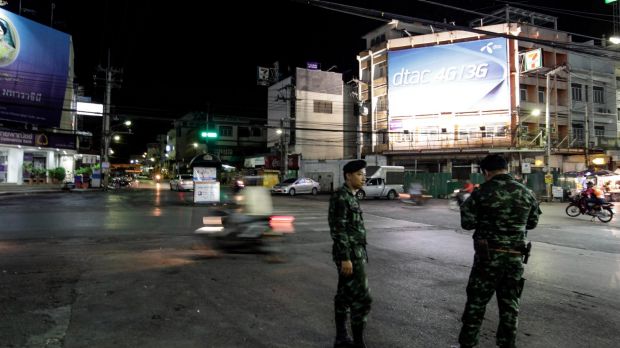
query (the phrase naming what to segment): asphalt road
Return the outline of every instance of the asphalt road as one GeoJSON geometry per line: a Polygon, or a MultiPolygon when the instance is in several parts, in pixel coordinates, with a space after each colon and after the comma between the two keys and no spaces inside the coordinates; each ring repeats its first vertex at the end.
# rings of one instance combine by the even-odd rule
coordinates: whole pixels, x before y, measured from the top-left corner
{"type": "MultiPolygon", "coordinates": [[[[331,243],[326,216],[328,196],[274,197],[275,212],[296,216],[296,233],[286,240],[286,263],[272,263],[262,254],[228,254],[216,258],[193,231],[202,225],[203,216],[212,214],[212,208],[192,205],[191,195],[148,186],[138,191],[71,193],[0,197],[0,347],[331,347],[333,340],[333,297],[336,285],[336,272],[331,260],[331,243]]],[[[369,280],[374,300],[367,333],[369,347],[448,347],[457,342],[459,320],[465,301],[465,288],[473,256],[471,233],[460,229],[458,213],[449,209],[446,201],[433,201],[421,208],[397,201],[369,200],[361,202],[369,235],[369,280]]],[[[526,271],[527,282],[522,301],[518,345],[522,347],[616,347],[620,337],[620,227],[617,218],[607,225],[584,217],[570,218],[564,214],[564,204],[545,204],[539,228],[529,233],[535,247],[526,271]]],[[[498,308],[493,300],[488,308],[481,339],[481,347],[493,347],[498,308]]]]}

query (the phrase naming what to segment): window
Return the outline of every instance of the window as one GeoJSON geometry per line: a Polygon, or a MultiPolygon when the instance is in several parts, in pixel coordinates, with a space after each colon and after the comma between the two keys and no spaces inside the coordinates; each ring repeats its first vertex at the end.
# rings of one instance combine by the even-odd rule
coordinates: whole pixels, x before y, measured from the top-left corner
{"type": "Polygon", "coordinates": [[[377,36],[371,40],[371,46],[374,46],[386,41],[386,35],[384,34],[377,36]]]}
{"type": "Polygon", "coordinates": [[[605,130],[604,126],[595,126],[594,128],[595,136],[600,137],[604,136],[605,132],[605,130]]]}
{"type": "Polygon", "coordinates": [[[379,111],[386,111],[387,109],[387,96],[383,95],[383,96],[378,97],[377,102],[377,106],[376,110],[379,111]]]}
{"type": "Polygon", "coordinates": [[[315,113],[319,113],[332,114],[332,102],[330,101],[318,100],[314,100],[314,111],[315,113]]]}
{"type": "Polygon", "coordinates": [[[384,66],[386,65],[376,66],[376,78],[378,78],[386,76],[386,68],[388,67],[384,66]]]}
{"type": "Polygon", "coordinates": [[[571,85],[572,93],[572,99],[575,101],[582,101],[582,86],[583,85],[574,83],[571,85]]]}
{"type": "Polygon", "coordinates": [[[238,127],[238,137],[249,137],[251,133],[250,132],[250,128],[246,127],[238,127]]]}
{"type": "Polygon", "coordinates": [[[262,132],[260,128],[254,127],[250,130],[252,131],[252,136],[255,137],[260,137],[262,134],[262,132]]]}
{"type": "Polygon", "coordinates": [[[574,137],[579,140],[583,141],[584,137],[584,131],[583,124],[572,124],[573,132],[574,137]]]}
{"type": "Polygon", "coordinates": [[[539,87],[538,90],[538,99],[539,103],[545,103],[545,87],[539,87]]]}
{"type": "Polygon", "coordinates": [[[496,127],[495,128],[495,136],[498,137],[503,137],[507,136],[508,131],[508,127],[506,126],[498,126],[496,127]]]}
{"type": "Polygon", "coordinates": [[[593,86],[593,93],[594,103],[604,104],[605,103],[604,92],[604,88],[602,87],[593,86]]]}
{"type": "Polygon", "coordinates": [[[523,101],[527,101],[527,87],[524,85],[520,85],[520,100],[523,101]]]}
{"type": "Polygon", "coordinates": [[[219,136],[223,136],[228,137],[232,136],[232,126],[219,126],[219,136]]]}

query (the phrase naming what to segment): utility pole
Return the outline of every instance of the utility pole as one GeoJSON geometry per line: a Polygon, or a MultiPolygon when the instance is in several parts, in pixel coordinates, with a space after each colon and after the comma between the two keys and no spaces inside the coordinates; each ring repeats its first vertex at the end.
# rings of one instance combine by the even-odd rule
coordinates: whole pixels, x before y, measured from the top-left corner
{"type": "MultiPolygon", "coordinates": [[[[589,124],[588,105],[588,101],[586,101],[585,109],[584,122],[585,129],[584,130],[585,133],[584,136],[585,141],[584,145],[584,149],[585,161],[586,170],[588,170],[589,166],[589,124]]],[[[587,91],[588,86],[586,84],[586,93],[587,91]]]]}
{"type": "MultiPolygon", "coordinates": [[[[545,162],[547,171],[546,175],[552,175],[551,172],[550,157],[551,159],[551,140],[550,109],[551,90],[550,87],[550,77],[560,71],[568,68],[564,65],[555,68],[547,73],[546,74],[545,118],[546,144],[546,151],[545,162]]],[[[551,191],[552,182],[550,183],[546,179],[546,192],[548,201],[551,202],[552,198],[551,196],[552,190],[551,191]]]]}
{"type": "Polygon", "coordinates": [[[108,49],[108,63],[105,69],[99,67],[98,70],[105,73],[105,83],[104,110],[102,124],[102,156],[101,169],[103,177],[103,189],[106,189],[109,182],[109,169],[110,165],[109,160],[109,148],[111,137],[110,127],[111,107],[111,96],[112,88],[121,86],[115,80],[113,75],[121,73],[121,71],[110,67],[110,52],[108,49]]]}

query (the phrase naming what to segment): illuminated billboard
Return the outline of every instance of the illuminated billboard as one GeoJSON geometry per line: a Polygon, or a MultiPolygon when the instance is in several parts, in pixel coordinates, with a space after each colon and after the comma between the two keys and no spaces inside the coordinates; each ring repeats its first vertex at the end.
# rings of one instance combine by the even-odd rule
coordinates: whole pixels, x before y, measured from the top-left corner
{"type": "Polygon", "coordinates": [[[495,110],[505,110],[510,108],[510,94],[508,74],[507,40],[502,37],[489,39],[394,51],[388,52],[388,108],[390,117],[425,115],[449,113],[473,112],[495,110]]]}
{"type": "Polygon", "coordinates": [[[71,41],[69,35],[45,26],[7,11],[0,9],[0,120],[10,120],[44,126],[56,127],[60,126],[61,119],[70,72],[71,41]]]}

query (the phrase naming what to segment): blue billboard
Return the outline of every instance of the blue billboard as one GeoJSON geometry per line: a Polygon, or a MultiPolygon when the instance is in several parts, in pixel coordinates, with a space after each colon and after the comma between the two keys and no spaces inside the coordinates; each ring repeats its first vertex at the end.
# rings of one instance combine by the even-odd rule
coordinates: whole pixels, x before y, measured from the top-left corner
{"type": "Polygon", "coordinates": [[[37,23],[7,11],[0,9],[0,120],[8,120],[52,127],[59,127],[61,119],[69,75],[71,41],[69,35],[37,23]]]}
{"type": "Polygon", "coordinates": [[[390,116],[407,116],[445,113],[496,110],[505,110],[510,108],[510,94],[508,76],[507,41],[504,37],[490,39],[394,51],[388,53],[388,104],[390,116]]]}

